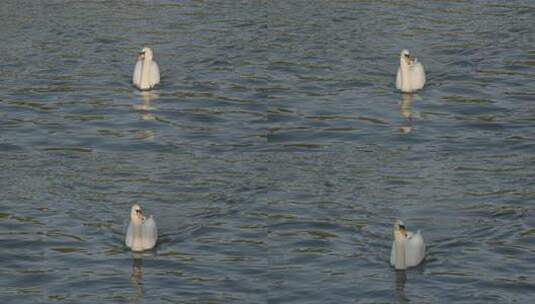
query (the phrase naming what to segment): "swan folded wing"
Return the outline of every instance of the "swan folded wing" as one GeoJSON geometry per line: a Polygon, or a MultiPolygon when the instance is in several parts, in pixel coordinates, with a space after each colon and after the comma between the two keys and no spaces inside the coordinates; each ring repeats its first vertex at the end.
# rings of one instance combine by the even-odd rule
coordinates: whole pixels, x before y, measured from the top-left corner
{"type": "Polygon", "coordinates": [[[156,224],[152,216],[149,217],[149,218],[143,221],[142,228],[142,245],[144,249],[150,249],[154,247],[156,243],[157,239],[157,229],[156,224]]]}
{"type": "Polygon", "coordinates": [[[126,246],[130,247],[131,248],[133,244],[133,230],[132,223],[130,222],[127,229],[126,237],[125,242],[126,246]]]}
{"type": "Polygon", "coordinates": [[[412,267],[417,265],[424,259],[425,253],[425,244],[422,236],[419,230],[417,233],[413,234],[412,233],[407,235],[405,250],[405,258],[407,267],[412,267]]]}
{"type": "Polygon", "coordinates": [[[158,64],[154,61],[151,62],[150,71],[150,85],[151,87],[159,83],[160,81],[160,75],[159,68],[158,64]]]}
{"type": "Polygon", "coordinates": [[[141,73],[143,62],[144,61],[138,60],[136,63],[135,67],[132,81],[134,82],[132,83],[139,87],[141,86],[141,73]]]}
{"type": "Polygon", "coordinates": [[[411,86],[413,90],[418,90],[423,88],[425,84],[426,80],[426,78],[424,69],[423,65],[419,62],[415,62],[410,68],[411,74],[411,86]]]}
{"type": "Polygon", "coordinates": [[[396,78],[396,88],[399,90],[401,90],[401,73],[400,68],[398,68],[396,78]]]}
{"type": "Polygon", "coordinates": [[[394,241],[393,240],[391,252],[390,263],[393,266],[395,266],[395,258],[396,242],[394,241]]]}

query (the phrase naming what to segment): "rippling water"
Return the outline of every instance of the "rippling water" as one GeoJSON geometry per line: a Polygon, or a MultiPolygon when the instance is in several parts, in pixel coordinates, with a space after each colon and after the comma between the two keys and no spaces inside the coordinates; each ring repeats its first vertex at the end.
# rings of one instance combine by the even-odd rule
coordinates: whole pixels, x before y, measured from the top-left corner
{"type": "Polygon", "coordinates": [[[528,303],[535,297],[535,46],[535,5],[530,1],[69,1],[2,1],[0,40],[0,203],[0,302],[7,303],[416,303],[528,303]],[[421,229],[428,245],[427,259],[420,267],[397,273],[388,264],[394,219],[402,218],[411,229],[421,229]],[[136,200],[158,219],[160,240],[156,251],[134,256],[123,244],[129,209],[136,200]],[[400,49],[408,48],[425,64],[429,79],[425,90],[413,95],[401,95],[393,87],[400,49]],[[162,71],[162,85],[150,93],[139,93],[129,84],[137,50],[150,44],[162,71]]]}

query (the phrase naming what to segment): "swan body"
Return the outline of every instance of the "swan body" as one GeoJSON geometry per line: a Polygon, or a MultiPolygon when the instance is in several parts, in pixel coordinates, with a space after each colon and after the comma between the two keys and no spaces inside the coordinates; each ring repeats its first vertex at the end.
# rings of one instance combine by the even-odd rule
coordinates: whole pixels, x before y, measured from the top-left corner
{"type": "Polygon", "coordinates": [[[421,89],[424,87],[426,81],[426,77],[423,65],[422,63],[418,62],[417,58],[411,56],[409,50],[403,49],[400,56],[400,65],[397,71],[396,80],[396,88],[405,93],[411,93],[421,89]]]}
{"type": "Polygon", "coordinates": [[[405,226],[401,220],[397,220],[394,226],[394,240],[392,246],[390,261],[390,264],[399,270],[403,270],[409,267],[414,267],[421,263],[425,256],[425,245],[424,240],[419,230],[415,233],[406,231],[405,226]]]}
{"type": "Polygon", "coordinates": [[[131,209],[131,220],[128,226],[126,235],[125,244],[133,250],[131,251],[140,251],[152,249],[155,245],[157,240],[157,229],[156,224],[153,217],[145,218],[142,213],[141,207],[137,204],[134,204],[131,209]]]}
{"type": "Polygon", "coordinates": [[[132,80],[134,85],[141,90],[149,90],[151,89],[160,82],[160,74],[158,64],[153,59],[153,53],[151,49],[145,46],[139,54],[135,67],[132,80]]]}

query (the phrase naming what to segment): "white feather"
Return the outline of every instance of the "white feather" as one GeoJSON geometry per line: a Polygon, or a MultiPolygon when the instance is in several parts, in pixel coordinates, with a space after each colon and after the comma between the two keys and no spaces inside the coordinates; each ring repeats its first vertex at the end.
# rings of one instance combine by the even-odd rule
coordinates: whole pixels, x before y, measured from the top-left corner
{"type": "Polygon", "coordinates": [[[148,217],[150,218],[144,220],[142,225],[143,225],[142,231],[143,247],[145,249],[149,249],[154,247],[156,243],[157,239],[157,228],[153,216],[148,217]]]}
{"type": "Polygon", "coordinates": [[[416,266],[421,263],[425,256],[425,244],[422,236],[419,229],[416,234],[408,234],[405,245],[405,258],[407,267],[412,267],[416,266]]]}
{"type": "Polygon", "coordinates": [[[142,60],[138,60],[136,63],[133,75],[133,79],[132,80],[133,84],[139,88],[141,84],[141,73],[143,62],[142,60]]]}
{"type": "Polygon", "coordinates": [[[410,71],[412,87],[413,90],[418,90],[423,88],[425,84],[426,80],[426,77],[423,65],[419,62],[415,62],[414,64],[410,65],[410,71]]]}
{"type": "Polygon", "coordinates": [[[133,244],[133,227],[132,222],[129,222],[127,230],[126,239],[125,238],[125,243],[127,247],[132,248],[133,244]]]}

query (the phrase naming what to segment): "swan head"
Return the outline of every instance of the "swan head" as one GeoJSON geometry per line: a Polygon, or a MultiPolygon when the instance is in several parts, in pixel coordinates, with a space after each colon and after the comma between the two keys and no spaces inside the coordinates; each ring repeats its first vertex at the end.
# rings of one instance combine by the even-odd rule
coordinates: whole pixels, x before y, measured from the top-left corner
{"type": "Polygon", "coordinates": [[[138,59],[139,60],[152,60],[153,58],[153,54],[152,50],[148,47],[144,47],[139,54],[138,59]]]}
{"type": "Polygon", "coordinates": [[[138,204],[134,204],[131,208],[131,218],[132,222],[138,222],[142,221],[143,217],[142,209],[141,208],[138,204]]]}
{"type": "Polygon", "coordinates": [[[405,224],[400,220],[396,220],[395,224],[394,225],[394,237],[397,241],[398,240],[406,238],[407,234],[405,224]]]}
{"type": "Polygon", "coordinates": [[[415,59],[415,58],[411,56],[409,50],[405,49],[403,49],[400,54],[400,62],[401,64],[405,64],[409,65],[416,60],[415,59]]]}

